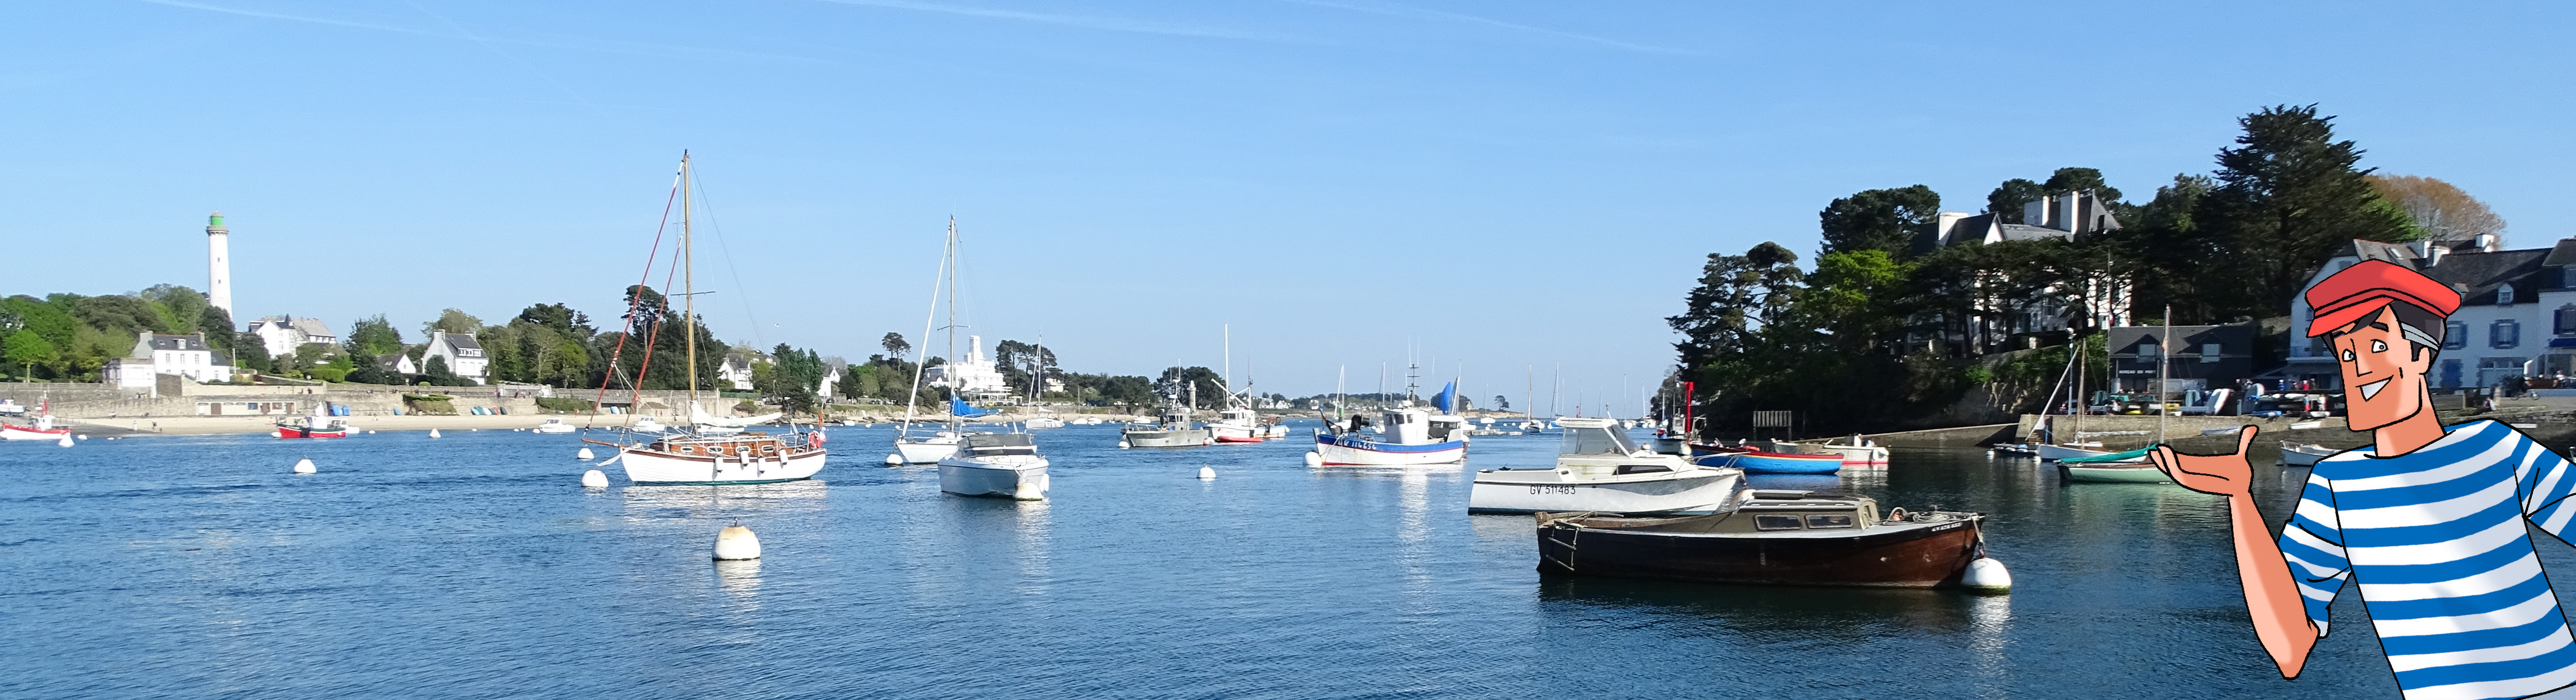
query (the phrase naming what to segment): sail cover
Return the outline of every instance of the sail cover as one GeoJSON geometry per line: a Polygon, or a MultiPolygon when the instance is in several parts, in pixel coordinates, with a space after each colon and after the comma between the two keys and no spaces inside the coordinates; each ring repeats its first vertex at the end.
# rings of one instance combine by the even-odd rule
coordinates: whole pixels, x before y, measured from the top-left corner
{"type": "Polygon", "coordinates": [[[1444,412],[1453,412],[1456,395],[1456,381],[1451,381],[1433,399],[1434,406],[1444,412]]]}
{"type": "Polygon", "coordinates": [[[994,410],[984,409],[978,409],[968,404],[959,396],[952,394],[950,401],[952,414],[961,418],[976,417],[993,414],[994,410]]]}

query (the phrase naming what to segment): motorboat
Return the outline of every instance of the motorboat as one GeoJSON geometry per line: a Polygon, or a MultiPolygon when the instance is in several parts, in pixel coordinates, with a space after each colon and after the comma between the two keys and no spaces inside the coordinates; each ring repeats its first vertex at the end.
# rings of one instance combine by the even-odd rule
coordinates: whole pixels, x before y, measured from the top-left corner
{"type": "Polygon", "coordinates": [[[1726,583],[1930,588],[1960,584],[1971,562],[1982,556],[1981,513],[1941,511],[1910,513],[1894,508],[1881,518],[1873,499],[1865,497],[1817,497],[1805,491],[1746,490],[1722,513],[1677,517],[1635,517],[1594,513],[1538,514],[1536,532],[1540,572],[1726,583]]]}
{"type": "Polygon", "coordinates": [[[941,491],[964,496],[1011,498],[1018,500],[1045,500],[1049,484],[1048,461],[1038,454],[1032,436],[1027,433],[979,433],[965,436],[953,454],[938,460],[941,491]]]}
{"type": "Polygon", "coordinates": [[[619,454],[613,459],[622,463],[630,481],[638,485],[707,485],[771,483],[809,479],[825,465],[827,454],[820,433],[810,433],[795,441],[761,432],[749,432],[717,436],[688,434],[675,431],[648,442],[609,442],[587,439],[583,441],[619,449],[619,454]]]}
{"type": "Polygon", "coordinates": [[[1599,511],[1629,514],[1694,514],[1715,512],[1732,498],[1744,472],[1733,468],[1696,466],[1679,455],[1659,453],[1639,445],[1605,418],[1566,419],[1555,469],[1490,469],[1477,471],[1470,492],[1469,513],[1514,513],[1599,511]]]}
{"type": "Polygon", "coordinates": [[[1380,411],[1380,425],[1370,426],[1359,416],[1353,416],[1348,427],[1329,422],[1318,432],[1315,452],[1325,466],[1390,466],[1455,463],[1466,459],[1466,424],[1463,418],[1452,415],[1436,415],[1424,409],[1410,406],[1410,400],[1380,411]],[[1372,437],[1363,430],[1368,427],[1378,427],[1381,433],[1372,437]]]}
{"type": "Polygon", "coordinates": [[[273,436],[283,439],[345,438],[351,433],[346,419],[335,415],[327,402],[317,402],[309,415],[283,419],[274,423],[273,436]]]}
{"type": "Polygon", "coordinates": [[[1221,411],[1218,420],[1204,424],[1216,443],[1254,443],[1285,438],[1287,430],[1277,419],[1263,417],[1251,408],[1239,406],[1221,411]]]}
{"type": "Polygon", "coordinates": [[[1149,424],[1131,424],[1121,430],[1121,446],[1140,448],[1195,447],[1210,445],[1215,442],[1210,429],[1198,425],[1191,420],[1191,409],[1177,402],[1170,402],[1165,408],[1156,422],[1149,424]]]}
{"type": "Polygon", "coordinates": [[[0,440],[17,441],[59,441],[72,434],[70,428],[56,428],[54,417],[47,413],[41,414],[27,425],[0,423],[0,440]]]}
{"type": "Polygon", "coordinates": [[[2341,451],[2314,444],[2301,444],[2288,441],[2281,441],[2281,463],[2288,466],[2313,466],[2323,459],[2341,451]]]}
{"type": "Polygon", "coordinates": [[[1068,423],[1060,418],[1048,415],[1037,415],[1024,420],[1024,427],[1029,430],[1058,429],[1065,427],[1068,423]]]}
{"type": "Polygon", "coordinates": [[[650,416],[639,416],[628,428],[636,432],[659,433],[666,431],[669,427],[659,423],[650,416]]]}
{"type": "Polygon", "coordinates": [[[550,434],[564,434],[577,432],[577,428],[559,417],[548,417],[538,426],[531,428],[532,432],[550,434]]]}
{"type": "Polygon", "coordinates": [[[23,416],[26,412],[28,408],[10,399],[0,399],[0,416],[23,416]]]}
{"type": "Polygon", "coordinates": [[[898,438],[894,445],[902,464],[924,464],[935,463],[954,454],[962,440],[961,431],[943,430],[929,435],[898,438]]]}
{"type": "Polygon", "coordinates": [[[2090,457],[2079,457],[2060,459],[2056,463],[2063,483],[2168,483],[2172,481],[2167,474],[2149,462],[2151,447],[2090,457]]]}
{"type": "Polygon", "coordinates": [[[1705,466],[1737,468],[1748,474],[1833,474],[1840,470],[1845,462],[1840,454],[1811,454],[1776,452],[1754,450],[1714,454],[1696,458],[1695,463],[1705,466]]]}
{"type": "Polygon", "coordinates": [[[1834,454],[1839,456],[1844,465],[1886,465],[1890,459],[1888,449],[1856,433],[1847,438],[1834,441],[1796,443],[1798,453],[1817,454],[1834,454]]]}

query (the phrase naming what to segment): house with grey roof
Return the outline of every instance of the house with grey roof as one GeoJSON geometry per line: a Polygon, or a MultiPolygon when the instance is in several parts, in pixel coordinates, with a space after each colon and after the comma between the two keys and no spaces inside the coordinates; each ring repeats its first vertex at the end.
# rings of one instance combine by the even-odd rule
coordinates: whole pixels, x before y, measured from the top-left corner
{"type": "MultiPolygon", "coordinates": [[[[2329,259],[2308,282],[2309,288],[2335,273],[2366,260],[2381,260],[2416,270],[2460,293],[2461,305],[2448,319],[2443,350],[2427,381],[2435,390],[2492,387],[2514,376],[2576,374],[2576,285],[2571,285],[2569,267],[2576,267],[2576,239],[2561,240],[2548,248],[2504,250],[2499,237],[2489,234],[2462,241],[2394,243],[2354,240],[2329,259]]],[[[2329,346],[2320,338],[2306,337],[2314,312],[2306,303],[2305,287],[2291,302],[2290,350],[2282,376],[2335,386],[2341,377],[2329,346]]]]}
{"type": "Polygon", "coordinates": [[[151,388],[157,386],[157,375],[167,374],[185,377],[193,382],[230,381],[233,371],[228,358],[218,355],[205,341],[202,333],[183,335],[146,333],[139,336],[134,347],[126,357],[108,359],[101,371],[104,383],[122,388],[151,388]]]}
{"type": "Polygon", "coordinates": [[[472,380],[478,385],[488,383],[488,358],[473,334],[433,331],[420,362],[425,368],[431,358],[441,358],[452,374],[472,380]]]}
{"type": "Polygon", "coordinates": [[[249,324],[245,331],[260,336],[263,346],[271,357],[280,357],[295,354],[302,346],[310,344],[336,345],[339,341],[334,333],[319,319],[286,315],[263,317],[249,324]]]}
{"type": "MultiPolygon", "coordinates": [[[[2081,236],[2121,229],[2122,225],[2096,193],[2090,190],[2044,196],[2024,204],[2021,223],[2009,223],[2001,212],[1974,214],[1942,212],[1917,232],[1914,248],[1917,255],[1952,246],[2050,240],[2071,241],[2081,236]]],[[[2053,288],[2038,299],[2010,300],[1978,295],[1975,308],[1984,325],[1969,332],[1971,336],[2001,338],[2020,333],[2065,331],[2078,316],[2088,328],[2109,328],[2129,324],[2133,283],[2124,277],[2087,280],[2076,292],[2086,309],[2078,312],[2057,301],[2060,290],[2053,288]]],[[[1944,335],[1959,329],[1943,329],[1944,335]]]]}

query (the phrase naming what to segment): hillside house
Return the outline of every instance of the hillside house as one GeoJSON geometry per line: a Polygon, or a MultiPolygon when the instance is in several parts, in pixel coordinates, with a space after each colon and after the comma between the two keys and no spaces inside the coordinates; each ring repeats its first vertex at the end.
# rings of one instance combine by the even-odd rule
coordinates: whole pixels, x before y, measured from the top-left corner
{"type": "Polygon", "coordinates": [[[488,375],[488,358],[473,334],[463,334],[434,331],[424,350],[420,363],[425,369],[431,357],[443,359],[450,372],[459,377],[470,379],[479,385],[486,383],[488,375]]]}
{"type": "Polygon", "coordinates": [[[166,374],[182,376],[193,382],[230,381],[233,371],[226,358],[218,356],[204,341],[203,334],[176,335],[164,334],[142,334],[126,357],[109,359],[103,369],[103,383],[122,388],[150,388],[156,386],[157,375],[166,374]]]}
{"type": "MultiPolygon", "coordinates": [[[[2023,223],[2008,223],[2000,213],[1970,214],[1944,211],[1918,232],[1914,248],[1918,255],[1949,246],[2048,240],[2071,241],[2085,235],[2121,229],[2122,225],[2096,193],[2087,191],[2045,196],[2024,204],[2023,223]]],[[[2111,328],[2129,324],[2132,284],[2126,277],[2106,277],[2084,281],[2084,288],[2075,292],[2084,307],[2081,311],[2065,307],[2056,289],[2035,299],[1994,299],[1981,295],[1973,311],[1983,319],[1972,328],[1943,328],[1932,337],[1916,337],[1918,344],[1975,346],[1982,340],[2008,338],[2016,334],[2066,331],[2078,316],[2086,328],[2111,328]]],[[[1981,287],[2001,280],[1977,280],[1981,287]]],[[[1979,353],[1992,348],[1968,347],[1979,353]]]]}
{"type": "Polygon", "coordinates": [[[247,332],[257,335],[261,338],[263,346],[270,357],[282,357],[294,354],[302,347],[309,344],[335,345],[340,341],[319,319],[287,316],[267,316],[252,322],[247,328],[247,332]]]}

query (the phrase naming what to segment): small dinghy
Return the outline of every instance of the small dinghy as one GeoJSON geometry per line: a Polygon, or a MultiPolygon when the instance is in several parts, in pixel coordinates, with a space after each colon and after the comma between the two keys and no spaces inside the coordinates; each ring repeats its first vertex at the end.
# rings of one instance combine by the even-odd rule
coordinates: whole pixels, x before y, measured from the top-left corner
{"type": "Polygon", "coordinates": [[[1845,462],[1843,456],[1836,454],[1805,454],[1758,451],[1737,452],[1700,457],[1694,462],[1705,467],[1731,467],[1739,469],[1748,474],[1836,474],[1845,462]]]}
{"type": "Polygon", "coordinates": [[[1981,513],[1939,511],[1912,514],[1896,508],[1881,519],[1872,498],[1863,497],[1816,497],[1804,491],[1746,490],[1730,510],[1716,514],[1669,518],[1646,518],[1594,513],[1538,514],[1536,532],[1541,572],[1745,584],[1905,587],[1922,588],[1959,585],[1971,562],[1982,556],[1981,513]]]}
{"type": "Polygon", "coordinates": [[[2062,459],[2057,462],[2062,481],[2070,483],[2167,483],[2171,480],[2163,471],[2147,461],[2147,455],[2153,447],[2089,457],[2062,459]]]}

